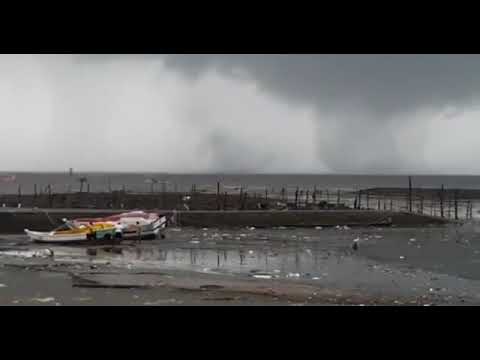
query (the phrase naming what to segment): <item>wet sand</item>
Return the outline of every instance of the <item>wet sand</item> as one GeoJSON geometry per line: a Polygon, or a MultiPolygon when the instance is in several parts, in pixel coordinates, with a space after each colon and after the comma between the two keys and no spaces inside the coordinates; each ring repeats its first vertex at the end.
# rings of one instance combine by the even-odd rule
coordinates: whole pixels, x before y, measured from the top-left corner
{"type": "Polygon", "coordinates": [[[480,303],[480,238],[471,225],[421,228],[404,228],[252,229],[214,229],[168,228],[166,240],[142,241],[140,245],[128,242],[113,246],[48,246],[29,243],[23,235],[4,235],[0,241],[0,304],[5,305],[308,305],[344,304],[365,305],[475,305],[480,303]],[[31,250],[39,250],[50,248],[54,253],[54,257],[31,257],[31,250]],[[360,246],[356,252],[351,248],[355,238],[360,246]]]}

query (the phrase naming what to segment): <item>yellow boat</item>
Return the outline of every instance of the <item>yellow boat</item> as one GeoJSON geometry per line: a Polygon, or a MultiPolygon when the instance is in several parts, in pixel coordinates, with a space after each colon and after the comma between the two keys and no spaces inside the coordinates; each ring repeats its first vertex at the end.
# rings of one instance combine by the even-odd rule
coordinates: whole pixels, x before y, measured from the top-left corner
{"type": "Polygon", "coordinates": [[[97,223],[93,224],[76,226],[71,222],[65,221],[66,223],[50,232],[38,232],[25,229],[25,232],[32,241],[39,242],[57,243],[72,242],[78,242],[92,240],[110,240],[116,237],[118,231],[114,224],[108,223],[97,223]]]}

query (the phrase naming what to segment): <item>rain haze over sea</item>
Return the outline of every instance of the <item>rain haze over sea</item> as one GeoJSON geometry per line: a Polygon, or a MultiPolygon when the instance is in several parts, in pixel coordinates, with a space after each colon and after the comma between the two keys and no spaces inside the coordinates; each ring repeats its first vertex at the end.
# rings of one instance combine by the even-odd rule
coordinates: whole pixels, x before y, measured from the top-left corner
{"type": "MultiPolygon", "coordinates": [[[[168,191],[189,192],[194,184],[197,190],[212,192],[216,191],[216,183],[220,182],[224,190],[230,192],[239,191],[241,187],[245,190],[263,192],[266,188],[271,192],[279,192],[281,188],[294,189],[298,186],[303,189],[325,189],[358,190],[379,187],[408,187],[408,175],[329,175],[295,174],[182,174],[156,173],[72,173],[17,173],[0,173],[0,194],[13,194],[18,192],[19,185],[23,194],[34,193],[35,183],[39,190],[51,184],[52,191],[58,193],[80,191],[80,178],[85,178],[91,192],[104,192],[120,190],[124,190],[132,192],[168,191]]],[[[480,189],[480,176],[470,176],[412,175],[413,187],[430,188],[440,188],[442,184],[447,188],[480,189]]]]}

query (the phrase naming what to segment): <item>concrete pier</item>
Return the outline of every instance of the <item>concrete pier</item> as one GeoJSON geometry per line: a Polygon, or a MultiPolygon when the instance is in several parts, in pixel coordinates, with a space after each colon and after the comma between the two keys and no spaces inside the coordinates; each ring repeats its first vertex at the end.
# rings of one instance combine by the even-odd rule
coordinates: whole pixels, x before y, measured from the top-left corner
{"type": "MultiPolygon", "coordinates": [[[[382,226],[413,226],[440,225],[450,223],[445,219],[417,214],[383,211],[349,210],[322,210],[268,211],[264,210],[254,211],[188,211],[154,210],[159,213],[175,214],[174,218],[176,226],[189,227],[242,227],[246,226],[261,227],[276,227],[283,226],[287,227],[342,226],[371,226],[375,225],[382,226]]],[[[0,233],[5,234],[22,233],[26,227],[31,230],[47,231],[62,223],[63,218],[72,219],[82,217],[100,217],[123,212],[126,210],[99,209],[95,210],[87,209],[52,209],[0,208],[0,233]]]]}

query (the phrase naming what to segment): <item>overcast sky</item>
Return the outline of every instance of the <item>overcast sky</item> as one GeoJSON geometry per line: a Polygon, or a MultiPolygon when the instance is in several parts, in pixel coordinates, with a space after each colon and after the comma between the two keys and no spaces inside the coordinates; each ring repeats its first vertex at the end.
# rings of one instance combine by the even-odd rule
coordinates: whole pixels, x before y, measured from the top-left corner
{"type": "Polygon", "coordinates": [[[0,91],[1,171],[64,171],[70,167],[80,171],[246,172],[338,173],[447,173],[480,174],[480,162],[476,159],[480,151],[480,57],[476,55],[0,55],[0,91]]]}

